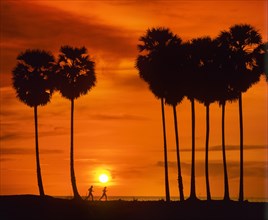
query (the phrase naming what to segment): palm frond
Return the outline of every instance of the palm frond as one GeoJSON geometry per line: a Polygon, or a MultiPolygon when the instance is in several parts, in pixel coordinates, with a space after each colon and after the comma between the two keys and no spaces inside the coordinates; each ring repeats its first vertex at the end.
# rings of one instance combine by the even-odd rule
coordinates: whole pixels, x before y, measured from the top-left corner
{"type": "Polygon", "coordinates": [[[60,66],[60,70],[57,72],[58,84],[58,89],[63,97],[70,99],[75,99],[85,94],[89,91],[94,87],[96,83],[95,68],[95,62],[91,60],[89,55],[85,53],[87,53],[87,49],[84,47],[79,48],[73,47],[67,45],[60,48],[60,53],[58,61],[58,66],[60,66]]]}
{"type": "Polygon", "coordinates": [[[54,61],[53,55],[49,52],[42,50],[36,49],[32,50],[28,49],[24,52],[20,53],[17,59],[18,63],[12,72],[12,84],[16,91],[16,95],[19,99],[30,107],[47,104],[50,100],[53,92],[55,88],[53,81],[54,61]]]}

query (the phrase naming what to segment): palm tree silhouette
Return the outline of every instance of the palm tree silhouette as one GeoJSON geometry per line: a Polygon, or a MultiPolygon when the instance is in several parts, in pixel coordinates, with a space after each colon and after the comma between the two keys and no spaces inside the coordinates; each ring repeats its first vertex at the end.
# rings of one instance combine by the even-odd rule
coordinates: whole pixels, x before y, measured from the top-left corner
{"type": "Polygon", "coordinates": [[[53,67],[54,59],[53,55],[49,52],[43,50],[35,49],[32,50],[28,49],[17,57],[18,62],[12,73],[14,75],[12,76],[13,86],[16,91],[16,95],[19,100],[23,102],[27,105],[34,108],[35,134],[35,147],[36,157],[37,179],[39,190],[40,196],[45,196],[42,180],[41,170],[40,163],[39,155],[38,134],[38,114],[37,107],[46,105],[50,101],[54,88],[52,81],[53,67]]]}
{"type": "Polygon", "coordinates": [[[149,84],[150,89],[156,97],[156,98],[161,100],[162,120],[163,129],[164,149],[164,157],[165,177],[165,181],[166,201],[169,202],[170,200],[169,184],[168,175],[168,164],[167,151],[166,136],[165,119],[164,104],[164,100],[167,96],[167,93],[169,85],[169,77],[166,76],[174,74],[176,71],[172,65],[168,65],[172,62],[169,58],[174,56],[170,54],[171,48],[175,48],[175,45],[179,45],[181,41],[178,37],[171,32],[168,28],[153,28],[147,30],[146,34],[140,38],[141,44],[138,45],[138,50],[142,54],[138,56],[136,63],[136,68],[138,69],[140,77],[149,84]]]}
{"type": "Polygon", "coordinates": [[[87,94],[91,89],[91,88],[95,86],[96,80],[95,72],[94,67],[95,63],[90,59],[89,55],[87,55],[87,49],[84,47],[79,48],[73,47],[67,45],[61,47],[59,56],[57,64],[57,71],[58,89],[63,97],[68,98],[71,102],[71,130],[70,153],[70,167],[71,181],[75,200],[81,198],[78,192],[76,184],[74,164],[74,147],[73,134],[74,128],[73,124],[74,114],[74,100],[78,98],[83,95],[87,94]]]}
{"type": "Polygon", "coordinates": [[[209,146],[210,118],[210,104],[216,101],[217,97],[215,92],[216,88],[215,81],[216,77],[215,70],[215,58],[216,46],[215,42],[209,37],[198,38],[193,40],[196,49],[196,53],[197,71],[200,76],[198,77],[200,85],[199,90],[196,97],[198,101],[204,104],[206,108],[206,130],[205,153],[205,172],[206,180],[207,200],[211,200],[210,186],[209,181],[209,169],[208,162],[209,158],[208,156],[209,146]]]}
{"type": "Polygon", "coordinates": [[[247,91],[252,85],[258,82],[260,78],[260,74],[254,71],[256,64],[254,54],[254,49],[258,47],[261,43],[261,36],[255,28],[250,25],[246,24],[241,25],[235,25],[229,28],[229,31],[222,32],[226,39],[224,42],[227,43],[226,47],[229,51],[230,59],[232,60],[233,68],[233,74],[230,78],[230,85],[233,89],[237,91],[238,95],[239,107],[239,114],[240,136],[240,174],[239,201],[244,201],[243,172],[243,126],[242,103],[242,93],[247,91]]]}
{"type": "Polygon", "coordinates": [[[191,161],[192,159],[191,166],[191,180],[190,195],[189,199],[195,201],[197,200],[196,192],[195,175],[195,100],[197,96],[200,91],[200,85],[201,75],[199,74],[198,73],[200,65],[200,59],[198,51],[199,44],[199,40],[197,39],[192,39],[192,40],[186,43],[184,43],[185,57],[184,63],[185,75],[186,95],[189,100],[190,100],[191,106],[192,129],[192,156],[191,161]]]}
{"type": "Polygon", "coordinates": [[[183,181],[181,171],[180,153],[179,146],[179,134],[177,118],[177,113],[176,109],[177,105],[181,103],[185,95],[185,79],[183,69],[185,53],[183,49],[183,44],[181,44],[182,40],[177,36],[177,39],[173,43],[168,45],[161,55],[161,59],[163,63],[167,66],[165,74],[166,82],[168,86],[166,89],[165,100],[167,104],[172,106],[173,111],[174,125],[175,132],[176,150],[177,163],[178,175],[178,187],[181,201],[184,201],[183,185],[183,181]]]}
{"type": "Polygon", "coordinates": [[[217,45],[215,61],[217,79],[215,81],[216,88],[215,93],[217,96],[217,100],[222,109],[222,154],[223,158],[224,176],[224,200],[230,200],[229,190],[228,177],[226,157],[225,144],[225,110],[226,102],[228,101],[232,102],[238,99],[238,93],[230,86],[231,82],[231,78],[234,70],[233,66],[234,64],[232,59],[230,59],[231,55],[226,42],[227,41],[226,32],[221,32],[219,36],[217,37],[215,41],[217,45]]]}

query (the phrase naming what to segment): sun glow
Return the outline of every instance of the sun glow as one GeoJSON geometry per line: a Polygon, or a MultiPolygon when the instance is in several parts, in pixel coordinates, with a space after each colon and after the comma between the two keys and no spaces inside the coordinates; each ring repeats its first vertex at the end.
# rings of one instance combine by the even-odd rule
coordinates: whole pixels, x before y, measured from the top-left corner
{"type": "Polygon", "coordinates": [[[108,175],[105,174],[101,174],[99,177],[99,181],[102,183],[106,183],[110,180],[109,179],[108,175]]]}
{"type": "Polygon", "coordinates": [[[103,187],[105,184],[105,186],[109,185],[107,186],[113,185],[113,179],[111,173],[111,168],[106,166],[107,167],[99,167],[95,169],[93,173],[94,173],[94,183],[95,185],[103,187]]]}

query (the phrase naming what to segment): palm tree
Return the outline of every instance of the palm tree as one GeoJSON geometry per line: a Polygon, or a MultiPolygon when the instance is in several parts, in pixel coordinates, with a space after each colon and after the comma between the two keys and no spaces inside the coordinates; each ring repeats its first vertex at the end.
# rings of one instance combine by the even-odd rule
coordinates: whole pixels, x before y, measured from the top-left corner
{"type": "Polygon", "coordinates": [[[53,86],[52,79],[54,58],[51,53],[43,50],[35,49],[31,50],[29,49],[20,54],[17,58],[18,62],[12,73],[13,73],[12,79],[14,87],[16,91],[16,95],[18,99],[27,105],[34,108],[35,134],[35,149],[36,157],[37,179],[39,190],[40,196],[45,196],[42,180],[41,170],[40,163],[39,155],[38,134],[38,114],[37,110],[38,106],[42,106],[46,105],[50,101],[53,91],[53,86]]]}
{"type": "Polygon", "coordinates": [[[203,38],[198,38],[193,41],[195,43],[197,60],[197,70],[200,75],[199,80],[200,85],[199,87],[199,91],[197,95],[197,100],[205,105],[206,109],[206,130],[205,153],[205,172],[206,180],[207,200],[211,200],[210,186],[209,181],[209,171],[208,162],[209,158],[208,156],[209,146],[210,118],[210,106],[216,99],[216,95],[215,91],[216,89],[215,80],[216,76],[215,71],[215,49],[216,43],[209,37],[201,37],[203,38]]]}
{"type": "Polygon", "coordinates": [[[167,28],[153,28],[147,30],[146,34],[138,40],[142,42],[138,46],[139,52],[142,54],[138,56],[136,64],[136,68],[138,69],[140,77],[148,83],[150,89],[156,97],[156,98],[161,100],[162,120],[163,129],[164,149],[164,157],[165,177],[165,181],[166,201],[169,202],[170,200],[169,184],[168,175],[168,160],[167,155],[166,132],[165,123],[164,100],[166,97],[169,85],[169,81],[167,75],[171,75],[175,73],[172,65],[169,65],[171,61],[169,51],[170,53],[171,48],[175,47],[180,44],[181,40],[175,35],[167,28]]]}
{"type": "Polygon", "coordinates": [[[183,46],[181,43],[181,39],[178,37],[176,44],[171,44],[166,51],[166,54],[162,54],[163,58],[162,61],[165,62],[168,67],[166,74],[167,82],[169,86],[166,89],[165,102],[172,106],[173,111],[174,125],[175,132],[176,150],[177,163],[178,175],[178,187],[181,201],[184,201],[183,185],[183,181],[181,171],[180,153],[179,146],[179,134],[177,118],[177,113],[176,109],[177,105],[181,103],[184,98],[185,94],[185,79],[183,71],[184,59],[185,55],[184,53],[183,46]]]}
{"type": "Polygon", "coordinates": [[[230,58],[233,64],[233,74],[230,78],[230,86],[238,92],[239,110],[240,139],[240,182],[239,201],[244,201],[243,173],[243,126],[242,103],[242,93],[247,91],[252,85],[258,82],[260,78],[260,74],[255,74],[258,72],[253,71],[256,64],[254,54],[254,49],[258,47],[261,43],[261,36],[255,28],[250,25],[246,24],[240,25],[235,25],[229,28],[229,30],[222,33],[226,38],[225,42],[227,43],[226,47],[229,51],[230,58]]]}
{"type": "Polygon", "coordinates": [[[76,184],[74,164],[74,147],[73,134],[74,128],[73,124],[74,114],[74,100],[81,96],[86,94],[95,86],[96,80],[95,72],[94,67],[95,63],[90,59],[89,55],[87,55],[87,49],[84,47],[79,48],[68,46],[61,46],[60,52],[57,65],[58,89],[62,96],[70,100],[71,102],[71,130],[70,153],[70,167],[71,181],[75,200],[81,198],[78,192],[76,184]]]}
{"type": "Polygon", "coordinates": [[[238,99],[238,95],[236,90],[235,90],[230,86],[231,82],[231,77],[233,74],[234,69],[234,65],[228,46],[227,41],[226,32],[221,32],[219,36],[215,39],[217,47],[215,59],[216,77],[215,83],[216,87],[215,93],[217,97],[217,100],[222,109],[222,154],[223,158],[224,176],[224,200],[230,200],[229,190],[228,177],[226,157],[225,144],[225,110],[226,102],[228,101],[232,102],[238,99]]]}
{"type": "Polygon", "coordinates": [[[199,44],[199,40],[195,39],[192,39],[192,40],[184,44],[185,56],[184,65],[185,75],[186,95],[189,100],[190,100],[191,106],[192,129],[192,149],[191,176],[191,180],[190,195],[189,199],[193,201],[197,200],[196,192],[195,179],[195,99],[197,98],[200,91],[200,82],[201,78],[200,74],[198,74],[200,66],[199,44]]]}
{"type": "Polygon", "coordinates": [[[167,153],[166,134],[165,116],[164,103],[164,96],[162,97],[160,93],[159,95],[158,89],[154,87],[153,80],[151,82],[148,78],[152,76],[152,65],[153,65],[150,58],[142,55],[141,55],[137,57],[136,68],[138,69],[140,77],[146,81],[149,85],[150,90],[151,90],[156,97],[157,99],[160,96],[161,103],[162,122],[163,130],[163,135],[164,155],[164,161],[165,181],[166,202],[170,202],[169,182],[168,177],[168,164],[167,153]]]}

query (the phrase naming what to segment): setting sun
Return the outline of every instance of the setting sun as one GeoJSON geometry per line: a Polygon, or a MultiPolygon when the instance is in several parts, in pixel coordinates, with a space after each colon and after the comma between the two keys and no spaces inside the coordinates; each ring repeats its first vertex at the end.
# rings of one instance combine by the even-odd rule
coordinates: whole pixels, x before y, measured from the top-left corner
{"type": "Polygon", "coordinates": [[[105,174],[101,174],[99,177],[99,181],[102,183],[107,183],[109,179],[109,177],[105,174]]]}

